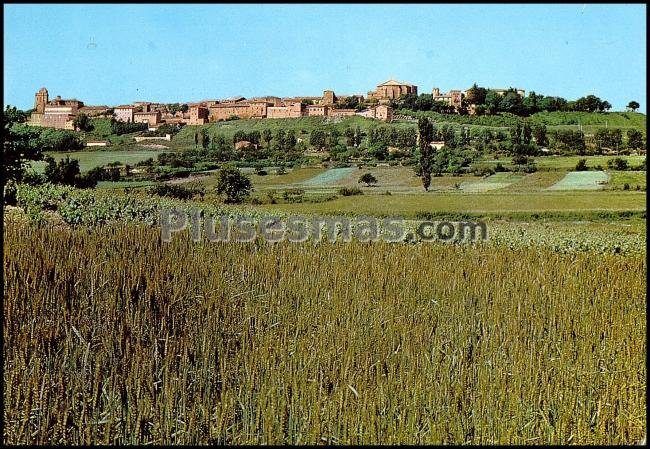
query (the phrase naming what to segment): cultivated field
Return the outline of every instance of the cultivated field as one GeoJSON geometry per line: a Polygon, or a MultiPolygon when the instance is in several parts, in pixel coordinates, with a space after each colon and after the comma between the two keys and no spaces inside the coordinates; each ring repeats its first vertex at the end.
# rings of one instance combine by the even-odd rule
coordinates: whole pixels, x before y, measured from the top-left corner
{"type": "Polygon", "coordinates": [[[639,441],[645,433],[645,255],[563,254],[543,248],[519,250],[434,244],[196,244],[179,235],[169,244],[162,244],[157,229],[132,225],[76,230],[14,223],[4,228],[4,376],[4,441],[9,444],[190,443],[340,444],[405,443],[627,444],[639,441]]]}

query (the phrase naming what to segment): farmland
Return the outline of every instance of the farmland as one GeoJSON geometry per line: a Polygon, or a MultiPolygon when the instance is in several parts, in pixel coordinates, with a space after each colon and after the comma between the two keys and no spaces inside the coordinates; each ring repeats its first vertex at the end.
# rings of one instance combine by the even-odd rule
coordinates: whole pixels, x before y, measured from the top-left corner
{"type": "MultiPolygon", "coordinates": [[[[81,171],[85,172],[95,167],[102,166],[116,162],[133,165],[144,160],[151,158],[155,158],[165,150],[160,149],[142,149],[138,150],[119,150],[115,151],[109,150],[84,151],[67,153],[59,152],[50,154],[56,160],[60,160],[69,157],[79,160],[79,164],[81,171]]],[[[44,162],[39,161],[31,164],[37,172],[42,172],[45,166],[44,162]]]]}
{"type": "Polygon", "coordinates": [[[645,156],[536,156],[533,163],[515,163],[510,152],[475,152],[461,168],[450,162],[425,191],[410,156],[379,161],[363,154],[345,163],[322,151],[312,151],[288,162],[279,154],[259,160],[236,160],[232,167],[216,157],[219,148],[194,142],[196,130],[227,135],[226,147],[238,131],[293,129],[304,144],[313,130],[325,126],[344,129],[352,124],[370,130],[371,121],[357,118],[325,123],[319,118],[271,121],[237,120],[181,129],[170,144],[171,154],[140,148],[74,152],[83,172],[117,161],[132,165],[152,157],[154,161],[132,175],[99,180],[95,188],[78,188],[49,182],[17,183],[13,205],[4,208],[5,443],[21,444],[631,444],[645,436],[645,390],[646,188],[645,156]],[[258,237],[249,243],[192,241],[187,231],[175,233],[170,243],[161,241],[162,211],[172,209],[238,219],[341,217],[397,217],[409,232],[396,243],[332,242],[326,239],[272,243],[258,237]],[[429,242],[413,232],[422,222],[485,222],[488,238],[484,241],[429,242]],[[216,189],[228,171],[251,181],[252,195],[239,204],[228,204],[216,189]]]}
{"type": "Polygon", "coordinates": [[[306,444],[413,443],[630,443],[643,437],[645,414],[645,328],[640,324],[645,312],[645,256],[563,255],[544,248],[537,251],[431,245],[341,244],[225,244],[197,245],[180,236],[167,245],[160,242],[158,230],[133,225],[85,230],[5,226],[5,328],[5,441],[9,443],[155,443],[302,443],[306,444]]]}

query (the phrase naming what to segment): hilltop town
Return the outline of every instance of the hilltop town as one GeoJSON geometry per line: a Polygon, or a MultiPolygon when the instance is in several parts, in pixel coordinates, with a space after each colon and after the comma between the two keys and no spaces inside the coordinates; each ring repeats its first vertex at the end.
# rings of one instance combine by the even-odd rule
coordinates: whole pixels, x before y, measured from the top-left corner
{"type": "MultiPolygon", "coordinates": [[[[380,84],[366,95],[337,95],[331,90],[324,90],[322,97],[304,96],[285,98],[266,96],[247,99],[241,96],[217,100],[209,100],[180,104],[178,110],[171,110],[168,105],[143,101],[125,105],[110,106],[89,106],[76,99],[62,99],[59,95],[50,101],[48,91],[44,86],[35,95],[34,111],[30,116],[28,125],[74,130],[73,120],[81,113],[90,117],[105,116],[112,116],[115,120],[127,123],[145,123],[154,128],[161,124],[202,125],[207,123],[236,119],[294,118],[315,116],[332,117],[361,116],[385,122],[392,122],[394,113],[391,102],[406,96],[418,96],[418,86],[392,79],[380,84]]],[[[451,90],[442,94],[439,88],[433,87],[431,95],[432,101],[439,102],[447,106],[450,112],[458,112],[465,106],[469,115],[476,112],[475,104],[468,102],[467,90],[451,90]]],[[[526,91],[520,89],[511,89],[523,98],[526,91]]],[[[492,89],[500,95],[504,95],[508,89],[492,89]]]]}

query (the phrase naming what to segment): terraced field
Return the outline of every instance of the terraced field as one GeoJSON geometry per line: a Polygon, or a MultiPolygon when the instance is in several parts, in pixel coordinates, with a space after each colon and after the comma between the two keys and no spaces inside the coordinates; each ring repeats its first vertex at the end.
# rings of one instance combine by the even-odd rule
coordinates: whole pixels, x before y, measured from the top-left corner
{"type": "Polygon", "coordinates": [[[519,181],[524,178],[525,175],[506,172],[496,173],[479,181],[470,181],[461,183],[460,188],[465,192],[483,192],[501,189],[510,186],[510,185],[519,181]]]}
{"type": "Polygon", "coordinates": [[[552,185],[546,190],[598,190],[602,189],[609,179],[609,175],[603,171],[583,171],[579,172],[569,172],[559,181],[552,185]]]}

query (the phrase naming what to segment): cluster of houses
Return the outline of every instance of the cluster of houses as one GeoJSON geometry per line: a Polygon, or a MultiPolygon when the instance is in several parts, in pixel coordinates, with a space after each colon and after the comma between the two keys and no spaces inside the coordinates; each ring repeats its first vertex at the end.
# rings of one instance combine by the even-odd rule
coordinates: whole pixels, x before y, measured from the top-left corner
{"type": "MultiPolygon", "coordinates": [[[[221,100],[206,100],[189,104],[181,110],[170,111],[167,105],[148,102],[136,102],[132,104],[112,107],[104,106],[85,106],[83,102],[75,99],[64,100],[57,96],[54,100],[50,100],[47,88],[42,88],[35,94],[35,107],[28,123],[33,125],[63,129],[74,129],[73,123],[76,116],[82,113],[89,116],[112,115],[116,120],[124,122],[147,123],[151,129],[163,123],[169,124],[200,125],[211,122],[235,119],[266,118],[292,118],[318,116],[323,117],[341,117],[357,115],[386,122],[393,121],[393,110],[389,103],[405,95],[417,95],[418,90],[416,85],[392,79],[378,85],[375,90],[368,92],[365,100],[363,95],[342,96],[338,97],[332,90],[325,90],[322,97],[303,97],[283,98],[270,96],[247,99],[243,97],[237,97],[221,100]],[[360,110],[342,107],[349,103],[350,97],[356,97],[358,104],[368,104],[367,108],[360,110]]],[[[465,92],[457,89],[442,94],[438,88],[433,88],[432,93],[433,100],[442,102],[457,109],[462,106],[465,92]]],[[[525,91],[518,90],[522,97],[525,91]]]]}

